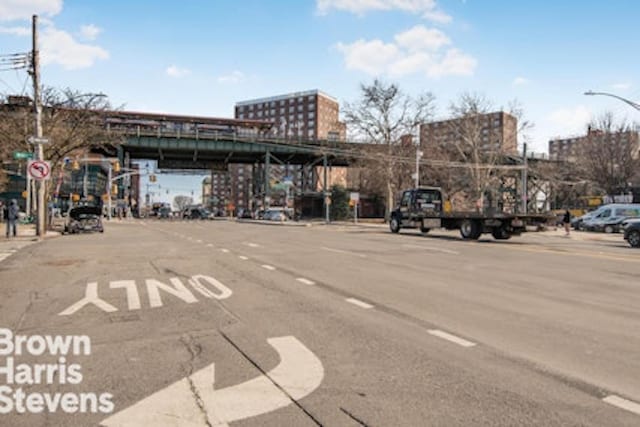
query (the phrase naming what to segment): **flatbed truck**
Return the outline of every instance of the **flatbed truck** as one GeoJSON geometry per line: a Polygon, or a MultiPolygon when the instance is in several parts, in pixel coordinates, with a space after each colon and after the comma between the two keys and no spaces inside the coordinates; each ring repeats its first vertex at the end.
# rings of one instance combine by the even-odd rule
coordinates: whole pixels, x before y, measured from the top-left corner
{"type": "Polygon", "coordinates": [[[526,214],[496,213],[490,214],[479,212],[448,212],[443,206],[443,200],[441,190],[436,187],[420,187],[404,191],[397,207],[391,214],[389,223],[391,232],[398,233],[401,229],[416,228],[425,234],[433,229],[442,228],[449,230],[459,230],[463,239],[470,240],[477,240],[483,233],[491,234],[495,239],[506,240],[527,230],[527,226],[541,227],[550,220],[550,216],[543,214],[526,214]]]}

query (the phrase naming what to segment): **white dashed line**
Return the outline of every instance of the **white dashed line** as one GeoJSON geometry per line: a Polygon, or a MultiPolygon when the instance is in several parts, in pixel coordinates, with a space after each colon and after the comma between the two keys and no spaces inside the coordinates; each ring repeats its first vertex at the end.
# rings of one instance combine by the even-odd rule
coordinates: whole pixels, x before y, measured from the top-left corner
{"type": "Polygon", "coordinates": [[[457,255],[459,254],[459,252],[452,250],[445,249],[431,246],[418,245],[408,244],[403,244],[402,247],[407,248],[426,250],[435,252],[439,252],[448,254],[457,255]]]}
{"type": "Polygon", "coordinates": [[[256,248],[260,246],[259,244],[253,243],[249,242],[251,243],[247,243],[247,244],[249,247],[256,248]]]}
{"type": "Polygon", "coordinates": [[[220,250],[224,253],[228,253],[231,251],[227,250],[229,249],[223,248],[220,250]]]}
{"type": "Polygon", "coordinates": [[[640,404],[620,397],[615,395],[610,395],[602,399],[605,402],[617,407],[639,415],[640,415],[640,404]]]}
{"type": "Polygon", "coordinates": [[[370,309],[374,307],[373,305],[367,303],[354,298],[347,298],[346,301],[350,303],[365,309],[370,309]]]}
{"type": "Polygon", "coordinates": [[[471,342],[464,339],[448,333],[440,330],[428,330],[429,335],[430,334],[449,341],[464,347],[472,347],[476,345],[476,343],[471,342]]]}
{"type": "Polygon", "coordinates": [[[333,248],[325,247],[321,247],[322,250],[333,252],[347,254],[363,258],[366,258],[366,255],[357,253],[350,251],[342,250],[333,248]]]}
{"type": "Polygon", "coordinates": [[[199,239],[195,241],[198,243],[203,243],[203,241],[199,239]]]}
{"type": "Polygon", "coordinates": [[[239,258],[242,260],[248,260],[249,258],[245,256],[240,255],[239,258]]]}
{"type": "Polygon", "coordinates": [[[315,282],[312,281],[305,278],[296,278],[297,281],[307,285],[315,285],[315,282]]]}
{"type": "Polygon", "coordinates": [[[209,247],[214,247],[214,245],[210,243],[205,246],[209,247]]]}
{"type": "Polygon", "coordinates": [[[264,264],[265,265],[261,265],[261,267],[266,269],[272,271],[276,270],[276,268],[270,265],[264,264]]]}

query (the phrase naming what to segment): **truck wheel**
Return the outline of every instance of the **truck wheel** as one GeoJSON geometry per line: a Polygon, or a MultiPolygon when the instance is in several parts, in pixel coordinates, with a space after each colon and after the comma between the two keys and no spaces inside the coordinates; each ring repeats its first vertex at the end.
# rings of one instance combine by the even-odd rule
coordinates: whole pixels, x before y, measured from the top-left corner
{"type": "Polygon", "coordinates": [[[505,228],[499,227],[501,228],[496,228],[492,229],[492,236],[497,240],[506,240],[510,239],[511,235],[505,228]]]}
{"type": "Polygon", "coordinates": [[[476,221],[466,219],[462,222],[460,226],[460,232],[463,239],[470,240],[476,240],[481,236],[481,231],[479,225],[476,221]]]}
{"type": "Polygon", "coordinates": [[[609,234],[613,233],[614,229],[613,226],[609,225],[608,225],[604,227],[604,232],[608,234],[609,234]]]}
{"type": "Polygon", "coordinates": [[[400,230],[400,223],[397,217],[393,216],[390,221],[390,229],[392,233],[398,233],[400,230]]]}
{"type": "Polygon", "coordinates": [[[630,231],[630,232],[628,236],[628,241],[631,247],[640,247],[640,231],[636,230],[630,231]]]}
{"type": "Polygon", "coordinates": [[[430,228],[428,228],[421,226],[420,229],[421,233],[427,234],[430,230],[430,228]]]}

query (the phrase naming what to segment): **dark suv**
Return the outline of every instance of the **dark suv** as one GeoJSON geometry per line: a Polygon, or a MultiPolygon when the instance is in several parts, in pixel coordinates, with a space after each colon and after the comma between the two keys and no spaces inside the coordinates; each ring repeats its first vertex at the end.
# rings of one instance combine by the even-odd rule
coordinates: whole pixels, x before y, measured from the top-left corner
{"type": "Polygon", "coordinates": [[[636,248],[640,247],[640,221],[632,221],[627,223],[626,227],[624,229],[624,239],[629,243],[631,247],[636,247],[636,248]]]}

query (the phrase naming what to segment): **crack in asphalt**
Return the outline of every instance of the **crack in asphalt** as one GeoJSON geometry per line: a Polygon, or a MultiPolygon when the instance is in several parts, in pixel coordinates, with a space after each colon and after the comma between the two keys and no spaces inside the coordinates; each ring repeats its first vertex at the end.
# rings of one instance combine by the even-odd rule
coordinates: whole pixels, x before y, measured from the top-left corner
{"type": "Polygon", "coordinates": [[[314,423],[319,427],[323,427],[323,424],[307,409],[297,400],[292,397],[282,386],[272,379],[266,371],[260,367],[260,365],[244,351],[228,336],[223,331],[219,331],[222,337],[241,355],[250,363],[276,387],[298,408],[314,423]]]}
{"type": "Polygon", "coordinates": [[[342,407],[339,408],[339,409],[348,416],[359,424],[364,427],[369,427],[369,425],[365,423],[365,422],[358,418],[350,412],[344,408],[342,407]]]}
{"type": "Polygon", "coordinates": [[[208,427],[213,427],[213,426],[209,419],[201,396],[191,378],[191,376],[194,372],[194,362],[202,352],[202,348],[191,335],[189,335],[180,337],[180,342],[186,347],[190,355],[187,379],[191,393],[192,393],[196,405],[204,418],[205,425],[208,427]]]}

